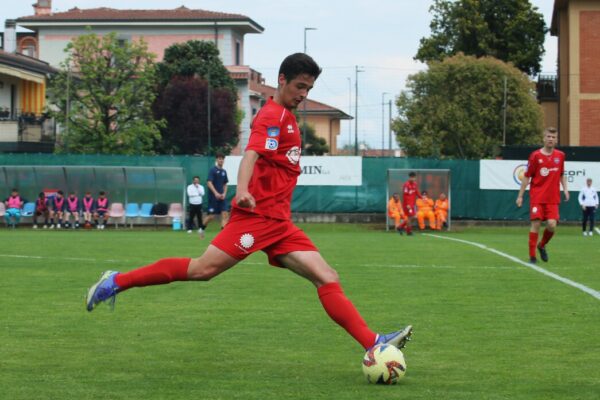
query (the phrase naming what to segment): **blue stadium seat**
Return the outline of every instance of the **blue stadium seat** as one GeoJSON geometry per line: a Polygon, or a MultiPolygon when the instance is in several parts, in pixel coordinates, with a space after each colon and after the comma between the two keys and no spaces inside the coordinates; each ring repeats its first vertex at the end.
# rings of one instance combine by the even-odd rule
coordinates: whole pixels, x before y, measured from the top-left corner
{"type": "MultiPolygon", "coordinates": [[[[127,219],[130,218],[136,218],[140,216],[140,211],[139,207],[137,203],[127,203],[125,211],[125,218],[126,218],[125,222],[127,225],[127,219]]],[[[132,228],[133,227],[133,223],[130,219],[130,227],[132,228]]]]}
{"type": "Polygon", "coordinates": [[[153,216],[152,213],[153,204],[151,203],[142,203],[139,213],[139,216],[145,218],[149,218],[153,216]]]}
{"type": "Polygon", "coordinates": [[[26,203],[25,203],[22,210],[21,215],[25,217],[32,216],[34,216],[33,215],[35,211],[35,203],[33,202],[28,202],[26,203]]]}

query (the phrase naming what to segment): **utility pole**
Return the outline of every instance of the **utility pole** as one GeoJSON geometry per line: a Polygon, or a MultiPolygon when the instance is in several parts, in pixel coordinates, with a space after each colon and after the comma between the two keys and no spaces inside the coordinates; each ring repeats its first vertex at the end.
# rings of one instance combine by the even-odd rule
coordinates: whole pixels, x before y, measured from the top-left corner
{"type": "Polygon", "coordinates": [[[389,140],[389,149],[391,155],[392,145],[392,124],[391,120],[392,110],[392,100],[390,99],[388,103],[388,112],[389,140]]]}
{"type": "Polygon", "coordinates": [[[360,72],[364,72],[364,70],[359,68],[363,68],[356,65],[355,68],[355,156],[358,156],[358,73],[360,72]]]}
{"type": "Polygon", "coordinates": [[[384,92],[382,93],[381,114],[381,155],[383,158],[385,149],[384,140],[385,136],[384,132],[385,128],[385,102],[384,98],[386,94],[390,94],[388,92],[384,92]]]}
{"type": "Polygon", "coordinates": [[[507,78],[508,77],[504,76],[504,90],[503,111],[503,146],[506,146],[506,124],[507,104],[507,78]]]}
{"type": "Polygon", "coordinates": [[[210,76],[210,72],[208,72],[207,75],[207,121],[208,145],[208,149],[209,155],[212,151],[211,132],[211,97],[210,76]]]}
{"type": "MultiPolygon", "coordinates": [[[[306,118],[306,111],[307,101],[306,97],[303,101],[303,115],[302,136],[302,149],[304,149],[306,145],[306,127],[307,123],[306,118]]],[[[311,27],[304,27],[304,54],[308,53],[307,52],[307,31],[312,30],[317,30],[317,28],[311,27]]]]}
{"type": "MultiPolygon", "coordinates": [[[[351,115],[352,106],[351,91],[351,78],[347,77],[348,82],[349,86],[349,105],[348,114],[351,115]]],[[[349,124],[348,129],[349,127],[348,147],[349,153],[350,151],[350,146],[352,142],[352,124],[351,120],[348,120],[349,124]]]]}

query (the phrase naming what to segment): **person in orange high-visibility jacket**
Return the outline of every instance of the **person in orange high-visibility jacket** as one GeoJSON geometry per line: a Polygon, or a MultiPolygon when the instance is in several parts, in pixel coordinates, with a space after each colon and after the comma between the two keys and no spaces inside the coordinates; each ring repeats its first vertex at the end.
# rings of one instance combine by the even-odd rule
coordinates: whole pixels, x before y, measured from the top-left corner
{"type": "Polygon", "coordinates": [[[393,219],[395,224],[395,228],[398,232],[402,234],[403,230],[401,225],[401,221],[405,219],[406,217],[403,211],[402,202],[401,204],[399,193],[393,193],[393,194],[388,203],[388,216],[393,219]]]}
{"type": "Polygon", "coordinates": [[[422,191],[422,198],[416,200],[417,214],[417,218],[420,231],[425,229],[425,218],[428,218],[430,228],[434,230],[436,229],[435,215],[433,210],[434,204],[433,200],[429,198],[426,191],[422,191]]]}
{"type": "Polygon", "coordinates": [[[437,228],[440,231],[444,225],[446,225],[449,207],[449,203],[447,198],[445,194],[441,193],[438,199],[435,203],[435,208],[434,210],[436,218],[437,228]]]}

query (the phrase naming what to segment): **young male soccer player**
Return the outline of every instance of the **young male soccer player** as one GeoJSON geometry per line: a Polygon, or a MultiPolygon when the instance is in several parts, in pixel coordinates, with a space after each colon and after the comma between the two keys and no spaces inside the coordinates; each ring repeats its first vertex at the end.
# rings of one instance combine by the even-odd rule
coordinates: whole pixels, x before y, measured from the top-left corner
{"type": "Polygon", "coordinates": [[[416,173],[411,171],[409,174],[409,179],[404,183],[403,188],[403,198],[402,202],[404,207],[404,213],[407,217],[401,226],[401,227],[406,229],[407,235],[412,235],[412,227],[416,214],[416,198],[422,198],[418,188],[416,180],[417,180],[416,173]]]}
{"type": "Polygon", "coordinates": [[[306,234],[292,223],[290,205],[293,191],[300,173],[301,137],[293,111],[306,97],[320,73],[321,69],[312,58],[301,52],[286,57],[279,70],[277,91],[257,114],[252,124],[250,140],[240,164],[237,185],[230,221],[199,258],[169,258],[160,260],[153,264],[125,273],[106,271],[88,291],[87,310],[91,311],[101,302],[109,300],[114,301],[115,295],[133,287],[164,284],[174,281],[198,280],[207,281],[232,267],[252,253],[261,250],[267,253],[270,265],[286,268],[315,284],[320,301],[328,315],[366,349],[380,343],[390,343],[401,349],[410,336],[412,329],[410,325],[398,331],[385,335],[377,334],[369,328],[355,307],[345,295],[340,284],[337,272],[327,264],[306,234]]]}
{"type": "Polygon", "coordinates": [[[522,207],[523,197],[526,188],[530,183],[530,217],[531,223],[529,235],[529,252],[530,262],[534,264],[537,262],[536,253],[536,246],[541,258],[545,262],[549,261],[546,246],[554,234],[559,216],[559,205],[561,200],[560,191],[560,185],[562,184],[566,202],[569,198],[566,179],[564,175],[564,168],[565,154],[555,148],[557,141],[557,129],[548,127],[543,133],[543,147],[531,153],[528,160],[527,170],[522,181],[516,202],[517,207],[522,207]],[[537,243],[542,220],[547,222],[541,241],[537,243]]]}
{"type": "Polygon", "coordinates": [[[226,201],[228,179],[226,170],[223,167],[225,158],[223,154],[217,154],[215,165],[209,172],[207,180],[208,194],[208,198],[209,198],[207,214],[203,222],[205,227],[215,216],[220,214],[221,218],[221,228],[224,228],[228,221],[229,217],[229,205],[226,201]]]}

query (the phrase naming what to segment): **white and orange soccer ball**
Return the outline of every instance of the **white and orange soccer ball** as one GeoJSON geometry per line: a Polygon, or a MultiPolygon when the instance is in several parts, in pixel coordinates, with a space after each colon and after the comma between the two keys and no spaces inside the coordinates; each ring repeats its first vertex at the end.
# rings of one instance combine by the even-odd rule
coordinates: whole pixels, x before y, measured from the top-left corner
{"type": "Polygon", "coordinates": [[[368,350],[364,356],[362,366],[363,372],[369,383],[384,384],[396,384],[405,375],[406,369],[406,364],[403,353],[393,345],[387,344],[379,344],[368,350]]]}

